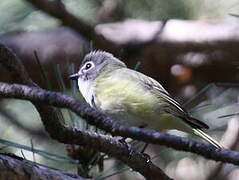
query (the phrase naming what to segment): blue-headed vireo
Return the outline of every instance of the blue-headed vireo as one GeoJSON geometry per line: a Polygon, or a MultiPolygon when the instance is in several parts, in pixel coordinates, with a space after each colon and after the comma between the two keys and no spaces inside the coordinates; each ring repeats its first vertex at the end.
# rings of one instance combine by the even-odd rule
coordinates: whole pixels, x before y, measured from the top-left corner
{"type": "Polygon", "coordinates": [[[188,112],[177,102],[176,102],[162,86],[162,85],[155,80],[139,72],[127,68],[125,64],[111,54],[103,51],[93,51],[86,55],[80,67],[79,72],[70,76],[71,79],[77,79],[78,83],[79,89],[85,99],[91,106],[104,113],[123,123],[140,127],[146,127],[161,131],[166,130],[175,129],[189,133],[198,135],[199,136],[218,148],[222,147],[218,142],[205,133],[202,129],[208,129],[209,127],[205,123],[190,116],[188,112]]]}

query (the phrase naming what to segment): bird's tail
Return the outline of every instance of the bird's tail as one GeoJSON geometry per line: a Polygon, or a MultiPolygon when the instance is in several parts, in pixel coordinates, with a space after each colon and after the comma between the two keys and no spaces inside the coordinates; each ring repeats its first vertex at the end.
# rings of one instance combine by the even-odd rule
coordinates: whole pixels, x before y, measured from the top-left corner
{"type": "Polygon", "coordinates": [[[215,140],[200,129],[196,128],[193,129],[194,134],[195,134],[202,138],[217,148],[223,148],[221,144],[220,146],[220,143],[215,140]]]}

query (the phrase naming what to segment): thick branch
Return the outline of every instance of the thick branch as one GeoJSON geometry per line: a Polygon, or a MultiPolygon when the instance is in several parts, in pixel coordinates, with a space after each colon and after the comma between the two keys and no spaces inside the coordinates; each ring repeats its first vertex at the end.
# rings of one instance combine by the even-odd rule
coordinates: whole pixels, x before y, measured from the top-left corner
{"type": "MultiPolygon", "coordinates": [[[[152,130],[142,129],[135,127],[131,127],[120,125],[117,122],[92,108],[87,104],[81,102],[69,96],[59,93],[52,92],[39,89],[16,84],[12,85],[5,83],[0,83],[0,95],[3,97],[10,97],[14,98],[25,99],[35,102],[39,102],[60,107],[68,108],[86,120],[87,122],[115,135],[119,135],[125,137],[129,137],[134,139],[143,141],[149,143],[163,145],[176,149],[195,153],[204,156],[205,158],[212,159],[216,161],[231,163],[239,166],[239,153],[225,149],[215,149],[212,145],[206,144],[199,142],[194,141],[184,138],[174,136],[152,130]]],[[[82,132],[74,128],[74,135],[65,127],[61,126],[60,131],[67,136],[68,135],[70,137],[65,137],[66,139],[75,141],[78,133],[82,134],[82,132]]],[[[54,130],[57,132],[50,132],[53,137],[58,139],[58,138],[59,124],[56,125],[57,122],[50,122],[53,124],[48,124],[48,130],[54,130]],[[49,127],[53,125],[53,128],[49,127]],[[58,128],[54,128],[57,126],[58,128]]]]}
{"type": "Polygon", "coordinates": [[[4,180],[8,179],[15,180],[26,180],[30,179],[47,180],[51,179],[52,180],[91,180],[89,179],[83,178],[74,174],[64,172],[57,170],[50,169],[39,165],[37,165],[34,163],[28,162],[25,160],[12,156],[0,154],[0,169],[1,171],[0,176],[0,180],[4,180]]]}
{"type": "MultiPolygon", "coordinates": [[[[47,122],[43,120],[45,127],[50,135],[55,139],[63,143],[70,144],[76,144],[81,145],[88,146],[117,158],[125,163],[135,170],[139,172],[148,179],[154,179],[155,176],[160,177],[163,179],[169,179],[160,169],[147,160],[142,154],[135,152],[129,148],[123,143],[119,142],[111,137],[102,135],[92,132],[82,131],[78,129],[63,126],[58,120],[53,121],[49,121],[49,118],[47,122]]],[[[8,97],[7,93],[14,94],[17,96],[21,94],[22,99],[25,95],[25,93],[29,93],[29,97],[34,96],[30,101],[35,102],[41,103],[39,102],[47,100],[50,106],[52,101],[53,103],[55,99],[61,94],[50,93],[38,88],[32,88],[25,86],[17,85],[15,84],[11,85],[4,83],[0,83],[0,89],[4,90],[0,94],[3,97],[8,97]],[[35,98],[40,98],[41,100],[39,101],[35,98]],[[7,96],[3,95],[4,93],[5,91],[7,96]]],[[[83,105],[85,110],[87,110],[87,107],[89,111],[93,110],[84,104],[80,104],[83,105]]],[[[68,102],[68,98],[67,96],[62,100],[64,104],[68,102]]],[[[69,101],[76,101],[70,98],[69,101]]],[[[78,106],[78,103],[74,105],[78,106]]],[[[84,113],[82,110],[81,115],[82,113],[84,113]]],[[[74,107],[78,109],[80,108],[74,107]]]]}

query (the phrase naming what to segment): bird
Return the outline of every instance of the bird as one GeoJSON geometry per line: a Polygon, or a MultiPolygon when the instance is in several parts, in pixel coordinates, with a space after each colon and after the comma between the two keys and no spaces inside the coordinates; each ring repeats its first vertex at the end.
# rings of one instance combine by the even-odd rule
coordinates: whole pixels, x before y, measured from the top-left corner
{"type": "Polygon", "coordinates": [[[77,73],[70,75],[70,79],[78,81],[78,88],[84,98],[89,105],[99,111],[111,117],[119,123],[125,124],[127,125],[153,129],[161,132],[174,129],[199,136],[218,149],[223,147],[214,139],[205,133],[204,129],[209,129],[209,126],[205,123],[191,116],[186,109],[181,106],[164,88],[158,81],[138,71],[128,68],[125,63],[108,52],[99,50],[94,50],[87,54],[84,58],[77,73]]]}

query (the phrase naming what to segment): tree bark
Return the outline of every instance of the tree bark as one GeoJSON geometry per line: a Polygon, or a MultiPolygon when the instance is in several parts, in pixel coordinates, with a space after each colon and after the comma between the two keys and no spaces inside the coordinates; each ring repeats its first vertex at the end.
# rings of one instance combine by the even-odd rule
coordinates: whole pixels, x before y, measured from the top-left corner
{"type": "Polygon", "coordinates": [[[0,180],[50,180],[48,179],[55,180],[91,180],[87,178],[83,178],[74,174],[68,173],[58,170],[50,169],[34,163],[23,159],[13,155],[7,154],[9,155],[0,154],[0,180]]]}

